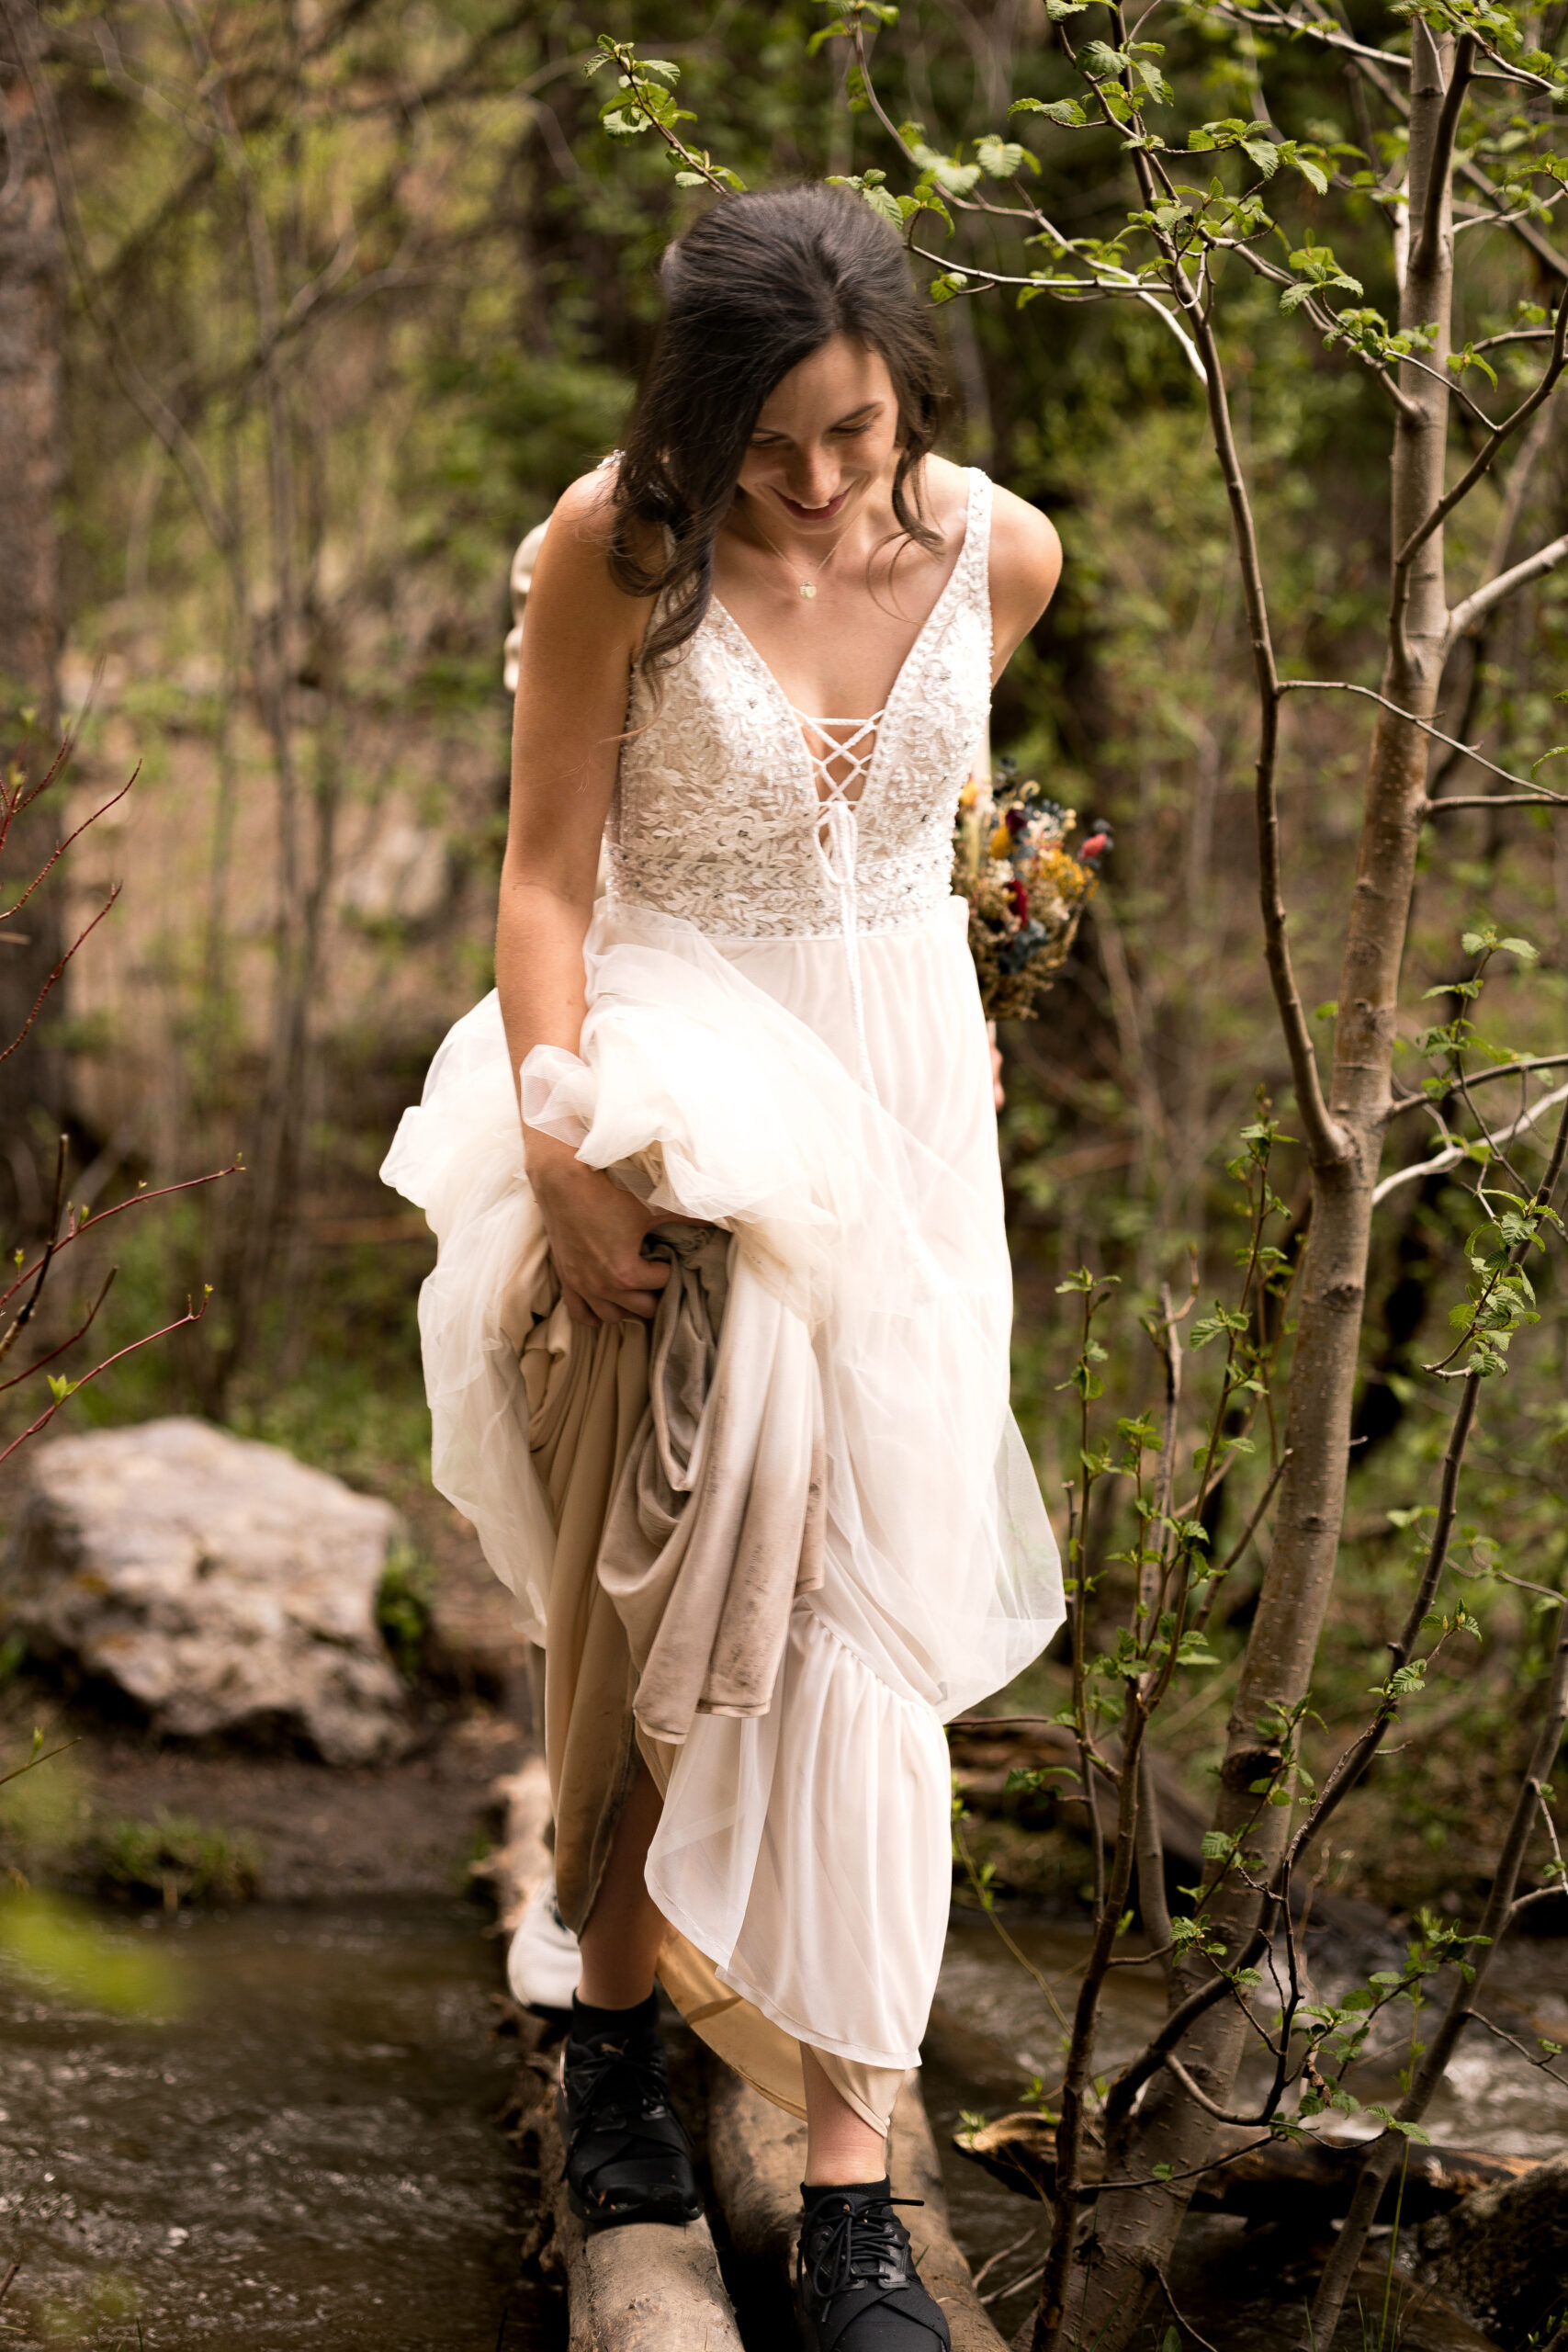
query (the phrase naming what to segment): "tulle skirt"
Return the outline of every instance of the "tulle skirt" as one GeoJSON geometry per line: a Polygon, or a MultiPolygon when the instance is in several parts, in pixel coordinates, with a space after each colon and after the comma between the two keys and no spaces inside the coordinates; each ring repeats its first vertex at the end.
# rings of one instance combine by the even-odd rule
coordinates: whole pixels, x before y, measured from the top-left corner
{"type": "MultiPolygon", "coordinates": [[[[1002,1686],[1041,1652],[1064,1614],[1057,1549],[1007,1396],[1011,1296],[985,1026],[958,899],[920,927],[860,936],[858,991],[850,988],[842,937],[717,938],[683,921],[604,900],[587,942],[589,1012],[578,1056],[539,1047],[523,1068],[524,1116],[597,1166],[618,1168],[654,1205],[729,1227],[743,1262],[806,1327],[820,1385],[827,1453],[825,1563],[820,1586],[795,1597],[772,1705],[759,1717],[700,1714],[669,1761],[667,1794],[647,1874],[659,1907],[741,1996],[795,2039],[878,2069],[915,2064],[943,1943],[950,1877],[948,1766],[941,1723],[1002,1686]]],[[[552,1566],[551,1520],[530,1462],[514,1343],[502,1329],[502,1303],[521,1264],[538,1260],[542,1227],[525,1179],[512,1073],[494,996],[457,1023],[434,1057],[421,1108],[406,1113],[383,1175],[425,1210],[441,1247],[420,1304],[436,1484],[475,1523],[490,1561],[542,1630],[552,1566]]]]}

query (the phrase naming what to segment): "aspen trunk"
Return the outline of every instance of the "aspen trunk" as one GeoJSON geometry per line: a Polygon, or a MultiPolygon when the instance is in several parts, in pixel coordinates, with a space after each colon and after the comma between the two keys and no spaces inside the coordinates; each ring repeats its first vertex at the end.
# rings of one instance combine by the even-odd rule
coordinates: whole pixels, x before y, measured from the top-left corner
{"type": "MultiPolygon", "coordinates": [[[[19,758],[22,773],[34,780],[49,766],[57,747],[60,621],[58,544],[52,503],[62,471],[62,358],[63,252],[54,183],[33,89],[42,47],[37,7],[28,0],[0,0],[0,153],[6,160],[7,200],[0,209],[0,768],[19,758]]],[[[61,1010],[58,996],[18,1046],[0,1063],[0,1231],[8,1245],[47,1224],[49,1202],[44,1167],[63,1105],[62,1058],[48,1042],[48,1020],[61,1010]]],[[[0,1052],[22,1033],[62,952],[59,893],[47,885],[8,925],[0,947],[0,1052]]],[[[13,904],[51,854],[61,831],[52,795],[11,825],[0,882],[0,909],[13,904]]]]}
{"type": "MultiPolygon", "coordinates": [[[[1251,1792],[1279,1766],[1284,1716],[1306,1696],[1332,1584],[1343,1512],[1375,1181],[1389,1104],[1399,981],[1425,793],[1428,740],[1419,728],[1380,709],[1370,758],[1357,872],[1348,919],[1329,1107],[1342,1148],[1314,1165],[1312,1224],[1291,1380],[1275,1538],[1227,1734],[1213,1826],[1243,1840],[1250,1877],[1265,1876],[1282,1854],[1292,1817],[1251,1792]]],[[[1416,19],[1410,122],[1407,261],[1399,324],[1438,328],[1425,369],[1404,366],[1393,456],[1393,543],[1398,552],[1444,491],[1452,248],[1450,187],[1452,128],[1444,106],[1455,63],[1452,40],[1438,41],[1416,19]]],[[[1066,2333],[1114,2352],[1130,2343],[1179,2231],[1192,2188],[1190,2182],[1101,2193],[1089,2259],[1078,2262],[1066,2333]]],[[[1393,598],[1382,692],[1404,711],[1430,719],[1439,687],[1447,621],[1441,529],[1425,539],[1393,598]]],[[[1162,2069],[1112,2149],[1111,2174],[1145,2181],[1161,2164],[1182,2173],[1207,2162],[1217,2125],[1190,2095],[1162,2069]]],[[[1212,2101],[1227,2106],[1249,2028],[1235,2001],[1225,1999],[1200,2017],[1179,2047],[1183,2065],[1212,2101]]],[[[1260,1899],[1232,1877],[1216,1894],[1209,1917],[1234,1961],[1258,1926],[1260,1899]]],[[[1207,1979],[1207,1966],[1174,1974],[1173,2007],[1207,1979]]],[[[1043,2346],[1055,2314],[1040,2312],[1033,2340],[1043,2346]]]]}

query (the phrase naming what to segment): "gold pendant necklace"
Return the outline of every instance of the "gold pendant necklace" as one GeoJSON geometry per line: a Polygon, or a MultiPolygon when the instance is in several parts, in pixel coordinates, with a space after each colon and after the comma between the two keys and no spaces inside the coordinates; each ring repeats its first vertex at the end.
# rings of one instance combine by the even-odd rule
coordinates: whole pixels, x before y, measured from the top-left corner
{"type": "Polygon", "coordinates": [[[818,568],[817,582],[806,580],[753,515],[752,520],[766,544],[791,573],[797,584],[800,598],[807,601],[814,600],[818,594],[818,583],[836,556],[848,532],[849,525],[818,568]]]}

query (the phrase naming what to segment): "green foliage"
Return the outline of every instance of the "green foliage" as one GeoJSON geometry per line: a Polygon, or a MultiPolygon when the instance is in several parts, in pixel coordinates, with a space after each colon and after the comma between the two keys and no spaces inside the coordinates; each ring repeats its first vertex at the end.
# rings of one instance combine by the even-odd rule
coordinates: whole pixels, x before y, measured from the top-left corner
{"type": "Polygon", "coordinates": [[[245,1834],[205,1825],[161,1807],[149,1821],[111,1816],[96,1820],[92,1836],[99,1874],[107,1888],[141,1897],[152,1896],[171,1911],[183,1905],[228,1905],[250,1901],[261,1891],[262,1863],[256,1842],[245,1834]]]}
{"type": "Polygon", "coordinates": [[[180,1983],[161,1953],[142,1939],[133,1941],[105,1928],[85,1907],[62,1897],[13,1890],[0,1894],[0,1958],[23,1972],[41,1995],[66,2004],[115,2014],[156,2018],[175,2014],[180,2006],[180,1983]]]}
{"type": "Polygon", "coordinates": [[[435,1587],[434,1566],[412,1544],[402,1540],[390,1546],[375,1595],[375,1623],[404,1681],[416,1681],[423,1667],[431,1622],[435,1587]]]}

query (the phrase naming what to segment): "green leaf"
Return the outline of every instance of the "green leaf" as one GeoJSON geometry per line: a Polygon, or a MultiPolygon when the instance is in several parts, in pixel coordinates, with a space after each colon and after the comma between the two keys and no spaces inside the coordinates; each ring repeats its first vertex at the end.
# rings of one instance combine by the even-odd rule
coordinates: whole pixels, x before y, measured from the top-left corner
{"type": "Polygon", "coordinates": [[[915,143],[913,149],[915,159],[924,173],[929,174],[944,191],[956,196],[967,195],[982,177],[981,164],[964,164],[958,159],[947,156],[923,144],[915,143]]]}
{"type": "Polygon", "coordinates": [[[996,133],[987,133],[976,141],[976,152],[982,168],[987,175],[998,179],[1012,178],[1025,163],[1038,174],[1038,163],[1021,143],[1004,141],[996,133]]]}
{"type": "Polygon", "coordinates": [[[1034,98],[1025,98],[1014,102],[1009,108],[1010,116],[1022,112],[1041,114],[1062,127],[1082,127],[1088,119],[1084,107],[1075,99],[1066,99],[1049,102],[1034,98]]]}
{"type": "Polygon", "coordinates": [[[874,211],[896,228],[903,227],[905,217],[899,202],[884,185],[885,175],[879,171],[871,171],[863,175],[831,175],[828,184],[846,187],[860,195],[874,211]]]}
{"type": "Polygon", "coordinates": [[[1126,52],[1116,49],[1099,40],[1093,40],[1087,43],[1080,53],[1079,62],[1081,70],[1091,79],[1103,79],[1119,74],[1127,68],[1130,61],[1126,52]]]}

